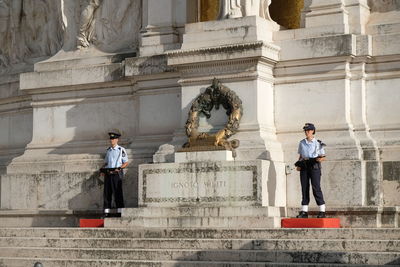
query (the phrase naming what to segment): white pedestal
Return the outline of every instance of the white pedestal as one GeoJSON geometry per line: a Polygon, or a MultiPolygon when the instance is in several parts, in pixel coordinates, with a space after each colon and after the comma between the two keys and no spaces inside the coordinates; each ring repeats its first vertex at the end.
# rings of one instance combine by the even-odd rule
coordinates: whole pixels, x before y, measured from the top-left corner
{"type": "Polygon", "coordinates": [[[171,207],[199,205],[216,206],[285,206],[286,193],[285,190],[286,186],[284,181],[278,180],[275,175],[270,175],[270,161],[262,160],[255,160],[251,161],[215,161],[184,163],[175,163],[145,164],[139,165],[139,206],[171,207]]]}

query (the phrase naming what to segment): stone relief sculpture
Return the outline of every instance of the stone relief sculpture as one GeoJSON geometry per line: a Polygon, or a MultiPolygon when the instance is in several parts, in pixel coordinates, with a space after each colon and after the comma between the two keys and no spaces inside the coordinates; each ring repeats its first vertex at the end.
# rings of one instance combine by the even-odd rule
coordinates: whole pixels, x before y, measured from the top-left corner
{"type": "Polygon", "coordinates": [[[63,26],[61,12],[61,0],[0,0],[0,63],[3,67],[28,61],[37,58],[53,55],[61,48],[63,39],[63,26]]]}
{"type": "Polygon", "coordinates": [[[220,0],[220,11],[217,19],[222,19],[235,18],[247,16],[254,16],[256,15],[272,21],[271,17],[270,17],[268,8],[271,3],[271,0],[220,0]]]}
{"type": "Polygon", "coordinates": [[[138,44],[139,31],[141,26],[141,0],[121,0],[117,1],[113,0],[104,0],[100,8],[95,28],[96,44],[97,46],[106,51],[114,51],[129,48],[136,48],[138,44]]]}
{"type": "Polygon", "coordinates": [[[23,8],[26,19],[26,28],[23,32],[25,41],[29,50],[28,52],[31,56],[38,57],[52,55],[56,53],[61,48],[63,37],[63,30],[64,26],[61,19],[61,8],[59,2],[51,0],[25,0],[23,4],[23,8]]]}
{"type": "Polygon", "coordinates": [[[77,36],[76,48],[80,49],[87,48],[93,45],[99,49],[111,52],[124,48],[133,47],[137,46],[141,19],[141,0],[121,0],[117,1],[111,0],[82,0],[80,7],[79,26],[77,36]]]}
{"type": "Polygon", "coordinates": [[[183,151],[187,150],[191,151],[225,149],[235,151],[233,150],[239,146],[239,140],[228,141],[228,139],[238,131],[240,122],[243,112],[242,102],[235,92],[231,90],[227,87],[221,84],[218,80],[214,79],[213,84],[209,87],[193,101],[192,105],[189,111],[188,118],[185,126],[186,130],[186,134],[189,138],[189,142],[185,143],[183,147],[183,151]],[[221,104],[225,110],[228,117],[228,122],[223,129],[219,130],[216,134],[202,133],[198,131],[200,114],[204,114],[207,119],[211,117],[211,111],[214,107],[218,110],[221,104]]]}
{"type": "Polygon", "coordinates": [[[79,30],[77,38],[77,46],[78,48],[82,48],[89,47],[90,43],[96,40],[93,38],[95,14],[96,10],[100,7],[101,1],[102,0],[84,0],[83,2],[82,9],[80,15],[79,30]]]}
{"type": "Polygon", "coordinates": [[[0,0],[0,67],[3,66],[8,66],[9,62],[7,55],[8,54],[8,48],[7,44],[9,37],[8,38],[9,32],[8,30],[9,26],[9,19],[10,15],[9,10],[10,10],[9,3],[3,0],[0,0]]]}
{"type": "Polygon", "coordinates": [[[78,1],[62,0],[0,0],[0,72],[4,72],[7,68],[20,64],[32,64],[46,57],[52,56],[61,50],[66,51],[73,51],[93,46],[102,51],[109,52],[115,52],[123,50],[133,50],[138,46],[139,32],[141,25],[141,0],[82,0],[78,1]]]}

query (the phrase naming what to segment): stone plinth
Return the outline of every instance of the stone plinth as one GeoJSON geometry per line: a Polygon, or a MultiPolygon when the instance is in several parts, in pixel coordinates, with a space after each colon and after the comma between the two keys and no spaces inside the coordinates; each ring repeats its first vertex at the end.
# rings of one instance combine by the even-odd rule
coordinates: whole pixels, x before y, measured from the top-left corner
{"type": "Polygon", "coordinates": [[[247,206],[251,205],[266,206],[274,206],[278,198],[285,198],[285,190],[284,186],[280,186],[273,176],[269,176],[269,172],[270,162],[265,160],[256,160],[252,161],[211,161],[187,163],[176,163],[144,164],[139,166],[139,206],[163,206],[170,207],[186,205],[208,205],[229,206],[247,206]]]}
{"type": "Polygon", "coordinates": [[[155,228],[163,227],[168,228],[241,228],[245,227],[254,228],[280,228],[281,224],[281,217],[286,217],[286,208],[282,207],[243,206],[202,206],[190,205],[192,206],[169,207],[152,207],[130,208],[123,209],[121,218],[105,218],[104,228],[134,228],[138,227],[155,228]]]}
{"type": "Polygon", "coordinates": [[[197,162],[202,161],[233,161],[234,159],[232,155],[232,151],[223,150],[221,151],[207,151],[185,152],[176,152],[175,155],[175,163],[197,162]]]}
{"type": "Polygon", "coordinates": [[[273,32],[279,30],[279,25],[274,22],[269,21],[257,16],[249,16],[240,18],[215,21],[202,22],[198,23],[186,24],[182,47],[183,50],[193,49],[197,49],[201,47],[211,47],[224,45],[254,42],[261,40],[269,42],[272,41],[273,32]]]}

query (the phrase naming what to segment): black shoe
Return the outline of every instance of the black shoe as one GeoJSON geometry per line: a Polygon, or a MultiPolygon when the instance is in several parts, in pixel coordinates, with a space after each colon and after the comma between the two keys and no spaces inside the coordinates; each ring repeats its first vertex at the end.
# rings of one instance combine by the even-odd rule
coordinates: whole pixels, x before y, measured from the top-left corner
{"type": "Polygon", "coordinates": [[[111,217],[111,214],[109,213],[104,213],[103,217],[105,218],[110,217],[111,217]]]}
{"type": "Polygon", "coordinates": [[[110,218],[121,217],[121,213],[108,213],[106,217],[110,218]]]}
{"type": "Polygon", "coordinates": [[[318,213],[317,218],[326,218],[326,213],[324,212],[319,212],[319,215],[318,213]]]}
{"type": "Polygon", "coordinates": [[[308,212],[301,211],[300,210],[299,215],[296,216],[296,218],[308,218],[308,212]]]}

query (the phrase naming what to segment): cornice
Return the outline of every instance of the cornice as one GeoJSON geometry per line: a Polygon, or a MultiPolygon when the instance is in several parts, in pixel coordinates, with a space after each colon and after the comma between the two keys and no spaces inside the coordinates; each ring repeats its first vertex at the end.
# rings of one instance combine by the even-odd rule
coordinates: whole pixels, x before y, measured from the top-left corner
{"type": "Polygon", "coordinates": [[[8,98],[0,99],[0,114],[4,115],[7,114],[16,113],[31,112],[32,110],[31,102],[32,100],[30,96],[23,95],[21,96],[12,97],[8,98]]]}
{"type": "Polygon", "coordinates": [[[213,46],[201,48],[184,50],[173,50],[165,53],[168,57],[168,65],[178,67],[182,65],[198,64],[206,62],[212,62],[234,60],[246,58],[266,58],[275,61],[279,60],[279,55],[280,49],[278,46],[260,41],[255,42],[232,44],[229,45],[213,46]]]}
{"type": "Polygon", "coordinates": [[[262,48],[266,48],[277,53],[281,50],[278,46],[269,43],[265,43],[262,41],[254,41],[256,42],[243,43],[239,43],[226,45],[206,47],[202,48],[195,49],[181,50],[174,50],[166,52],[167,56],[170,57],[184,55],[195,55],[201,53],[222,53],[227,51],[238,50],[244,50],[262,48]]]}
{"type": "Polygon", "coordinates": [[[367,80],[390,79],[400,78],[400,55],[386,56],[351,56],[332,57],[305,59],[301,60],[283,61],[278,62],[274,70],[274,74],[276,78],[275,84],[280,84],[306,82],[310,82],[330,80],[338,80],[343,79],[358,80],[363,79],[367,80]]]}
{"type": "Polygon", "coordinates": [[[247,72],[255,71],[258,60],[253,58],[248,58],[244,59],[227,61],[206,62],[202,64],[196,64],[186,65],[179,67],[179,69],[183,77],[187,77],[215,75],[234,73],[247,72]]]}
{"type": "MultiPolygon", "coordinates": [[[[179,80],[178,83],[181,85],[193,85],[197,84],[200,85],[205,84],[209,84],[211,80],[212,81],[214,77],[218,77],[218,79],[222,82],[226,81],[233,82],[240,81],[253,80],[258,78],[260,76],[255,72],[251,72],[247,73],[226,74],[218,75],[210,75],[198,77],[184,78],[179,80]]],[[[268,82],[273,82],[273,78],[268,82]]]]}

